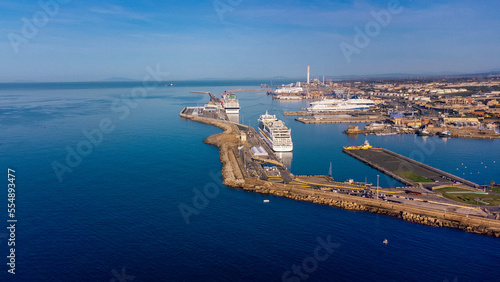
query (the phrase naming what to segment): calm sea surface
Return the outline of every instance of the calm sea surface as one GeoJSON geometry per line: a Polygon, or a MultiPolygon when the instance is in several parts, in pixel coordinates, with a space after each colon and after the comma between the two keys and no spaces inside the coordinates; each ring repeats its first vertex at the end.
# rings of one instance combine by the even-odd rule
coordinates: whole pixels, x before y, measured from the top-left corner
{"type": "MultiPolygon", "coordinates": [[[[184,106],[204,105],[208,100],[208,95],[188,93],[190,90],[216,93],[235,88],[256,88],[261,82],[178,82],[175,86],[146,89],[141,98],[128,99],[138,83],[0,84],[0,161],[4,174],[4,188],[0,195],[4,210],[0,235],[0,281],[279,281],[285,278],[291,281],[410,281],[499,281],[500,240],[450,229],[428,227],[374,214],[356,212],[250,193],[221,186],[218,148],[202,143],[203,139],[221,129],[181,119],[178,114],[184,106]],[[7,167],[16,170],[16,276],[7,273],[8,240],[7,225],[7,167]],[[388,246],[381,244],[385,237],[389,242],[388,246]],[[271,203],[263,204],[263,199],[269,199],[271,203]]],[[[291,168],[293,174],[327,174],[331,161],[335,180],[351,179],[375,183],[379,173],[381,186],[392,186],[400,184],[341,152],[341,146],[362,144],[366,137],[372,145],[386,148],[478,183],[500,182],[500,141],[424,138],[412,135],[347,137],[343,132],[348,124],[305,125],[283,115],[284,111],[307,107],[307,102],[278,102],[263,94],[241,92],[238,96],[241,105],[240,122],[256,127],[258,117],[267,110],[285,121],[291,129],[294,146],[291,168]]]]}

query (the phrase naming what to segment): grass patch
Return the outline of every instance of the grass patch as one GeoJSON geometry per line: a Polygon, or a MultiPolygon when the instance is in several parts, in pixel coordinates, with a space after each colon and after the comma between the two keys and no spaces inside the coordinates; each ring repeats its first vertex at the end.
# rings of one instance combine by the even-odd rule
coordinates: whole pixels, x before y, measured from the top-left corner
{"type": "Polygon", "coordinates": [[[500,193],[500,187],[496,186],[494,186],[494,188],[493,186],[491,190],[494,192],[500,193]]]}
{"type": "Polygon", "coordinates": [[[432,181],[413,172],[409,171],[405,171],[397,170],[399,171],[395,171],[395,173],[403,177],[415,182],[432,182],[432,181]]]}
{"type": "Polygon", "coordinates": [[[449,187],[439,188],[433,190],[440,193],[453,192],[466,192],[477,191],[475,190],[470,189],[466,189],[450,186],[449,187]]]}
{"type": "MultiPolygon", "coordinates": [[[[478,199],[490,204],[487,206],[496,206],[500,205],[500,196],[493,195],[475,194],[470,193],[471,190],[454,187],[443,187],[445,188],[435,189],[436,192],[441,193],[444,197],[457,202],[462,203],[474,205],[478,205],[478,202],[474,199],[478,199]],[[456,193],[447,193],[450,192],[464,192],[464,194],[456,193]]],[[[485,204],[479,203],[479,205],[485,206],[485,204]]]]}

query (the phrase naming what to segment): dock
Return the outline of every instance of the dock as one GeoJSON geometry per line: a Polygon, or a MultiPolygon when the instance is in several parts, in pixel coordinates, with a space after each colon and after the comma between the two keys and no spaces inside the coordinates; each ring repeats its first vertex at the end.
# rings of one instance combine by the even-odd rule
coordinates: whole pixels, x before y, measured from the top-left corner
{"type": "Polygon", "coordinates": [[[478,188],[479,185],[470,181],[422,163],[383,148],[372,148],[363,150],[349,150],[343,149],[343,152],[357,159],[407,185],[421,185],[429,190],[437,186],[457,186],[457,184],[471,188],[478,188]]]}
{"type": "Polygon", "coordinates": [[[359,116],[364,115],[370,115],[377,114],[374,112],[369,112],[365,111],[324,111],[320,112],[300,111],[285,111],[284,114],[286,116],[309,116],[314,115],[312,116],[321,115],[343,115],[347,114],[359,116]]]}

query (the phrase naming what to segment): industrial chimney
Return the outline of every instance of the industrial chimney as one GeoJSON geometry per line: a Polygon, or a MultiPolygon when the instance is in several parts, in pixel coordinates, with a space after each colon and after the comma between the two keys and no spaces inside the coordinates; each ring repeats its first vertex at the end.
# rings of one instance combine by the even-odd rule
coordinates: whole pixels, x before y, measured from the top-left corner
{"type": "Polygon", "coordinates": [[[310,80],[310,66],[307,66],[307,84],[309,84],[310,80]]]}

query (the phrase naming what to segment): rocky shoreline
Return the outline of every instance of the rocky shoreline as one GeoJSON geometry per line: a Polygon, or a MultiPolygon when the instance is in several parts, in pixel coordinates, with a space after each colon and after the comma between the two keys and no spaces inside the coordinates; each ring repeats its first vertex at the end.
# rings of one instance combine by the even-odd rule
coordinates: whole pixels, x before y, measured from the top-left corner
{"type": "Polygon", "coordinates": [[[401,204],[384,202],[341,194],[325,193],[321,191],[304,191],[308,188],[284,188],[257,186],[255,187],[243,187],[244,190],[263,194],[289,198],[294,200],[319,204],[355,211],[360,211],[380,214],[395,217],[409,222],[438,227],[447,227],[459,229],[473,233],[491,236],[500,238],[500,222],[495,220],[464,215],[451,212],[446,213],[428,209],[405,206],[401,204]]]}
{"type": "Polygon", "coordinates": [[[409,222],[417,223],[431,226],[456,228],[468,232],[496,237],[500,237],[500,221],[472,216],[451,212],[447,212],[381,201],[336,193],[327,193],[323,191],[293,186],[284,184],[267,182],[256,178],[250,178],[241,169],[235,154],[237,146],[245,142],[239,140],[239,131],[236,124],[230,122],[192,116],[181,113],[181,117],[191,120],[215,126],[225,131],[206,138],[203,142],[218,147],[222,169],[223,184],[229,187],[238,188],[251,192],[288,198],[295,200],[331,206],[349,210],[375,213],[399,218],[409,222]]]}

